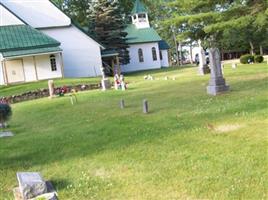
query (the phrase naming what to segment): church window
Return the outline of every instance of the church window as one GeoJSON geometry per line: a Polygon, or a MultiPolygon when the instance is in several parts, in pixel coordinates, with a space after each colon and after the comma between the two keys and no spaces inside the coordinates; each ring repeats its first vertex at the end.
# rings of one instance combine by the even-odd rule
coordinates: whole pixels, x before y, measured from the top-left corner
{"type": "Polygon", "coordinates": [[[50,58],[51,70],[53,71],[57,71],[57,68],[56,59],[55,55],[51,55],[50,58]]]}
{"type": "Polygon", "coordinates": [[[144,58],[142,49],[140,49],[138,50],[139,62],[144,62],[144,58]]]}
{"type": "Polygon", "coordinates": [[[154,46],[152,49],[152,54],[154,62],[155,61],[157,60],[157,56],[156,49],[154,46]]]}

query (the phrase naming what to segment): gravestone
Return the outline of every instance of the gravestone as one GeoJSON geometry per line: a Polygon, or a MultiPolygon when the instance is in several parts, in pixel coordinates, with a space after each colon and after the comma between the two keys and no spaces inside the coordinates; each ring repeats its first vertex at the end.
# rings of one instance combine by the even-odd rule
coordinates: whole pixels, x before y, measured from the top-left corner
{"type": "Polygon", "coordinates": [[[120,76],[120,80],[121,90],[124,91],[126,90],[126,84],[124,80],[125,80],[124,77],[124,76],[122,73],[120,76]]]}
{"type": "Polygon", "coordinates": [[[7,131],[1,132],[0,130],[0,138],[5,137],[11,137],[15,135],[11,132],[9,131],[7,131]]]}
{"type": "Polygon", "coordinates": [[[101,83],[102,87],[103,92],[104,91],[111,88],[110,80],[107,78],[106,79],[102,79],[101,83]]]}
{"type": "Polygon", "coordinates": [[[225,80],[223,77],[222,70],[221,66],[220,53],[219,49],[215,48],[212,48],[208,51],[210,51],[209,55],[210,61],[211,75],[208,87],[207,88],[207,93],[211,95],[216,95],[220,93],[225,92],[229,90],[229,86],[227,84],[226,86],[225,80]]]}
{"type": "MultiPolygon", "coordinates": [[[[29,199],[26,200],[29,200],[58,200],[58,195],[51,182],[50,181],[46,181],[47,193],[39,195],[33,198],[29,199]]],[[[15,187],[13,190],[13,192],[15,200],[25,200],[25,199],[22,195],[20,191],[20,188],[19,187],[15,187]]]]}
{"type": "Polygon", "coordinates": [[[111,88],[111,84],[108,78],[106,78],[104,70],[104,67],[101,67],[102,79],[101,83],[102,87],[103,92],[104,91],[111,88]]]}
{"type": "Polygon", "coordinates": [[[30,199],[43,194],[47,193],[47,188],[46,183],[41,176],[40,173],[34,172],[18,172],[17,175],[17,181],[18,179],[20,193],[21,193],[24,199],[30,199]]]}
{"type": "Polygon", "coordinates": [[[143,112],[144,114],[148,114],[149,112],[148,102],[145,98],[145,100],[143,100],[143,112]]]}
{"type": "Polygon", "coordinates": [[[123,109],[125,108],[125,103],[123,99],[121,99],[120,102],[120,108],[123,109]]]}
{"type": "Polygon", "coordinates": [[[49,80],[48,82],[49,94],[49,98],[53,98],[55,94],[54,91],[55,93],[54,88],[54,81],[53,80],[49,80]]]}
{"type": "Polygon", "coordinates": [[[201,41],[201,40],[198,41],[199,47],[199,52],[198,50],[199,60],[199,64],[198,71],[200,75],[204,75],[209,73],[210,71],[209,67],[207,65],[205,56],[205,52],[202,46],[201,41]]]}

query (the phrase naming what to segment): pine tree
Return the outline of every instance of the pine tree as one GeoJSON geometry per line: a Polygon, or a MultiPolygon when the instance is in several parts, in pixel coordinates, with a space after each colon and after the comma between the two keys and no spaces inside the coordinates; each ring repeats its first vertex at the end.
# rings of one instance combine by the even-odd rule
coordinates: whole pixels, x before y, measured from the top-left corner
{"type": "Polygon", "coordinates": [[[127,33],[124,31],[127,25],[126,20],[123,9],[118,0],[98,0],[93,6],[93,11],[91,15],[91,21],[89,29],[94,29],[97,40],[101,42],[107,49],[115,50],[119,52],[119,58],[121,64],[125,64],[129,63],[130,58],[129,57],[128,46],[126,40],[127,33]]]}
{"type": "Polygon", "coordinates": [[[178,35],[178,39],[186,39],[190,38],[194,40],[199,39],[203,40],[207,46],[219,46],[224,44],[228,46],[232,45],[230,39],[230,43],[226,44],[229,39],[224,37],[226,36],[230,37],[230,33],[242,33],[244,34],[234,35],[232,37],[236,37],[240,40],[246,40],[248,45],[253,50],[255,45],[261,45],[266,43],[267,39],[266,39],[268,23],[267,8],[267,0],[203,0],[173,0],[170,6],[174,10],[172,19],[166,20],[166,24],[174,25],[180,30],[180,34],[178,35]]]}

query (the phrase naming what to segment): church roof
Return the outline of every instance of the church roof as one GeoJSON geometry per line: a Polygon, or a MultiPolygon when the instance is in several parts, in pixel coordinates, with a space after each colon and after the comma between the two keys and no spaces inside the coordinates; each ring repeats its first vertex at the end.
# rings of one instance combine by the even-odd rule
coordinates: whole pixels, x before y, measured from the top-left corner
{"type": "Polygon", "coordinates": [[[70,26],[71,24],[71,19],[56,7],[48,0],[30,0],[32,1],[26,0],[0,0],[0,4],[1,3],[7,8],[14,13],[21,19],[29,25],[35,28],[60,27],[63,26],[70,26]]]}
{"type": "Polygon", "coordinates": [[[11,25],[9,26],[0,26],[0,52],[4,57],[8,57],[22,55],[42,53],[60,51],[62,50],[59,48],[60,44],[58,41],[27,25],[11,25]]]}
{"type": "Polygon", "coordinates": [[[136,0],[134,4],[134,7],[132,11],[131,10],[131,14],[133,14],[146,13],[147,11],[147,10],[144,5],[140,0],[136,0]]]}
{"type": "Polygon", "coordinates": [[[137,29],[135,25],[132,24],[128,25],[128,26],[125,31],[128,33],[127,38],[127,43],[129,44],[146,43],[154,42],[158,42],[162,40],[160,36],[158,34],[153,28],[149,28],[137,29]]]}

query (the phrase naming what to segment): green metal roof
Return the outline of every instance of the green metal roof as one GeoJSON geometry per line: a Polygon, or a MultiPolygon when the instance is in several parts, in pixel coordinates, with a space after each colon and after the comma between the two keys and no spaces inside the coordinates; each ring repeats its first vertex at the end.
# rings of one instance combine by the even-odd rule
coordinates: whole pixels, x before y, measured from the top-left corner
{"type": "Polygon", "coordinates": [[[127,38],[127,43],[130,44],[143,43],[158,42],[162,40],[160,36],[158,34],[153,28],[149,28],[137,29],[135,25],[132,24],[128,26],[125,31],[128,33],[127,38]]]}
{"type": "Polygon", "coordinates": [[[56,47],[60,46],[60,42],[44,34],[40,31],[35,29],[30,26],[26,25],[12,25],[8,26],[0,26],[0,52],[4,55],[10,55],[13,50],[15,55],[19,54],[18,51],[23,51],[22,53],[34,51],[38,52],[41,51],[40,53],[44,53],[44,51],[48,50],[52,47],[56,47]],[[42,52],[40,49],[42,49],[43,48],[42,52]]]}
{"type": "Polygon", "coordinates": [[[3,57],[5,58],[21,56],[32,55],[40,54],[45,53],[51,53],[58,52],[62,51],[62,49],[58,47],[47,47],[45,48],[40,48],[25,50],[18,50],[14,51],[2,52],[3,57]]]}
{"type": "Polygon", "coordinates": [[[170,49],[170,47],[165,40],[162,40],[158,42],[159,46],[160,51],[161,50],[165,50],[170,49]]]}
{"type": "Polygon", "coordinates": [[[134,7],[131,12],[132,16],[134,14],[144,13],[147,13],[147,10],[144,5],[140,0],[136,0],[134,4],[134,7]]]}

